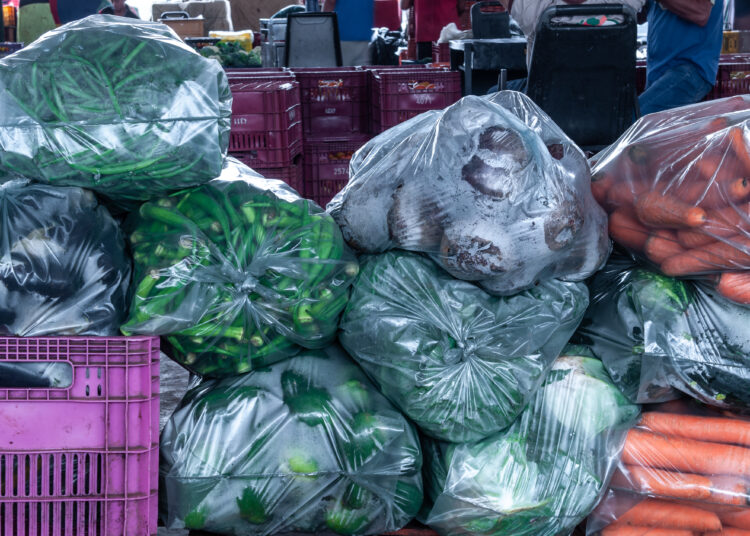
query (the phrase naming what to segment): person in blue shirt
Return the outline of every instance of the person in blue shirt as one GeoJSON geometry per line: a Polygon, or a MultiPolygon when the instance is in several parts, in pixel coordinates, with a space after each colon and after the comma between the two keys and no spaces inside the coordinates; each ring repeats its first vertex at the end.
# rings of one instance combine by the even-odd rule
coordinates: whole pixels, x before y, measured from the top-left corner
{"type": "Polygon", "coordinates": [[[369,65],[371,62],[369,48],[374,22],[374,0],[325,0],[323,8],[324,11],[335,11],[337,15],[341,45],[342,59],[343,65],[351,66],[356,65],[369,65]]]}
{"type": "Polygon", "coordinates": [[[707,25],[702,27],[692,22],[688,21],[665,9],[657,1],[649,0],[647,47],[647,82],[645,90],[639,98],[641,115],[695,103],[705,97],[715,84],[723,38],[723,0],[715,0],[707,25]]]}

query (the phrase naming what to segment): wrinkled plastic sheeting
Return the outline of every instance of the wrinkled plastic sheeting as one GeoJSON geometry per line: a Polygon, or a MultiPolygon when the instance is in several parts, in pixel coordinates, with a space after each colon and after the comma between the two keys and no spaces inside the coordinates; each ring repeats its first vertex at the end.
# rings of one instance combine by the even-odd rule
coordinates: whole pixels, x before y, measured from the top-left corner
{"type": "Polygon", "coordinates": [[[422,503],[421,450],[415,429],[370,383],[359,368],[336,346],[322,351],[309,351],[264,369],[233,378],[205,381],[190,390],[163,432],[161,443],[161,509],[168,528],[200,529],[220,534],[253,535],[296,533],[380,534],[402,528],[416,513],[422,503]]]}
{"type": "Polygon", "coordinates": [[[590,193],[590,170],[583,154],[531,100],[519,93],[505,91],[486,98],[470,96],[441,111],[426,112],[373,138],[355,154],[350,163],[350,182],[326,207],[339,224],[349,245],[362,252],[374,253],[396,248],[427,253],[456,278],[475,281],[493,294],[510,295],[552,277],[576,282],[586,278],[605,262],[610,247],[604,213],[590,193]]]}

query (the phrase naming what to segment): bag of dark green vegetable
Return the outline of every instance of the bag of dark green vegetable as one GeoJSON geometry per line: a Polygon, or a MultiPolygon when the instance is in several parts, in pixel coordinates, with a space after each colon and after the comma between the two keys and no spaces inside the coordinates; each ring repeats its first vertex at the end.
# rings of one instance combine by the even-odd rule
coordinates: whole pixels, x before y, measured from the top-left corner
{"type": "Polygon", "coordinates": [[[415,430],[368,381],[360,369],[336,346],[322,351],[308,351],[283,362],[233,378],[206,381],[189,391],[166,427],[161,438],[161,511],[168,527],[199,529],[221,534],[258,535],[297,533],[379,534],[401,528],[416,514],[422,503],[421,451],[415,430]]]}
{"type": "Polygon", "coordinates": [[[552,277],[576,282],[585,279],[605,262],[610,247],[606,216],[591,195],[589,166],[581,150],[530,100],[520,93],[507,91],[485,98],[470,95],[444,110],[424,113],[372,139],[355,154],[350,163],[350,183],[327,205],[349,244],[361,252],[376,253],[395,248],[427,253],[456,278],[478,282],[486,291],[499,295],[511,295],[552,277]]]}
{"type": "Polygon", "coordinates": [[[83,335],[107,336],[116,334],[127,313],[127,292],[131,268],[119,227],[90,191],[72,187],[53,187],[31,183],[26,180],[11,180],[0,184],[0,258],[0,336],[83,335]]]}
{"type": "Polygon", "coordinates": [[[171,356],[192,371],[204,377],[219,377],[244,373],[295,354],[300,347],[321,348],[333,341],[341,312],[348,301],[349,287],[358,272],[358,262],[345,244],[338,228],[332,218],[311,201],[303,198],[281,181],[265,179],[236,160],[228,158],[221,176],[201,187],[146,203],[126,223],[135,263],[134,294],[129,320],[121,329],[124,334],[163,334],[171,347],[171,356]]]}
{"type": "Polygon", "coordinates": [[[600,362],[584,347],[568,347],[555,362],[548,376],[527,407],[509,429],[476,443],[458,444],[436,443],[430,440],[423,441],[425,464],[425,494],[430,499],[423,512],[426,523],[442,535],[471,534],[490,536],[551,536],[569,534],[593,509],[603,494],[616,467],[628,428],[634,424],[639,412],[638,406],[630,404],[609,379],[600,362]]]}
{"type": "Polygon", "coordinates": [[[426,257],[413,253],[392,251],[380,255],[366,256],[340,325],[339,340],[386,396],[426,433],[438,439],[454,442],[476,441],[504,429],[514,421],[536,391],[550,367],[577,327],[588,305],[588,290],[584,284],[551,280],[511,297],[493,297],[472,283],[455,279],[426,257]]]}
{"type": "Polygon", "coordinates": [[[625,256],[614,257],[593,280],[591,305],[577,335],[580,340],[591,344],[594,352],[602,361],[615,382],[631,400],[640,403],[661,402],[679,398],[679,391],[711,405],[738,410],[750,410],[750,307],[737,304],[722,297],[707,283],[678,280],[638,266],[625,256]]]}
{"type": "Polygon", "coordinates": [[[53,30],[19,52],[0,61],[0,170],[56,185],[80,186],[92,189],[116,200],[146,200],[179,189],[204,183],[218,175],[228,146],[232,95],[220,64],[202,57],[185,44],[166,25],[106,15],[94,15],[53,30]]]}

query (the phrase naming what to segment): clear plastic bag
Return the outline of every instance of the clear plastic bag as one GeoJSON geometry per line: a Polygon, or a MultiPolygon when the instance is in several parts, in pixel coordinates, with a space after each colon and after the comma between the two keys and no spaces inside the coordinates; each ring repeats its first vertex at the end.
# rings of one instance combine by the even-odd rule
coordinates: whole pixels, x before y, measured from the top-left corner
{"type": "Polygon", "coordinates": [[[281,181],[265,179],[236,160],[228,158],[222,176],[201,187],[146,203],[126,222],[135,262],[135,290],[128,322],[121,328],[124,334],[163,334],[172,347],[171,356],[192,371],[204,377],[219,377],[243,373],[295,354],[301,345],[308,348],[323,348],[335,338],[339,315],[348,301],[349,287],[358,272],[358,265],[332,218],[311,201],[304,199],[281,181]]]}
{"type": "Polygon", "coordinates": [[[675,399],[681,391],[710,405],[741,410],[750,409],[750,307],[737,304],[724,298],[708,285],[699,282],[681,281],[637,265],[626,257],[613,256],[608,264],[593,278],[591,304],[577,334],[580,341],[590,344],[596,356],[602,360],[612,378],[632,401],[640,403],[655,403],[675,399]]]}
{"type": "Polygon", "coordinates": [[[369,382],[361,371],[338,346],[321,351],[308,351],[283,362],[234,378],[205,381],[189,392],[168,423],[161,438],[161,504],[168,528],[200,529],[220,534],[257,535],[296,533],[380,534],[401,528],[416,514],[422,502],[421,453],[416,431],[369,382]]]}
{"type": "Polygon", "coordinates": [[[630,404],[611,382],[599,361],[590,357],[585,347],[569,347],[555,363],[543,385],[520,416],[508,430],[476,443],[453,445],[424,442],[426,493],[433,505],[426,509],[426,523],[442,535],[477,534],[488,536],[551,536],[570,533],[593,509],[604,492],[616,465],[627,429],[633,425],[639,412],[638,407],[630,404]]]}
{"type": "Polygon", "coordinates": [[[605,214],[590,195],[590,170],[583,154],[535,104],[519,92],[500,92],[487,99],[469,95],[444,110],[424,113],[372,139],[350,160],[350,183],[327,205],[350,245],[361,252],[377,253],[396,248],[427,253],[456,278],[475,281],[492,294],[511,295],[552,277],[573,281],[583,280],[601,266],[609,253],[605,214]]]}
{"type": "Polygon", "coordinates": [[[680,400],[645,409],[638,426],[628,432],[620,463],[605,497],[587,521],[587,534],[607,536],[699,536],[742,536],[750,531],[750,422],[729,413],[712,410],[689,401],[680,400]]]}
{"type": "Polygon", "coordinates": [[[658,266],[668,276],[699,276],[713,274],[720,276],[718,288],[721,293],[737,302],[750,304],[750,177],[750,96],[742,95],[647,115],[635,123],[617,142],[595,157],[597,161],[593,169],[592,191],[599,202],[610,213],[609,230],[614,240],[658,266]]]}
{"type": "Polygon", "coordinates": [[[64,188],[33,184],[25,180],[11,180],[0,185],[0,223],[2,227],[0,238],[0,335],[9,336],[82,335],[108,336],[117,334],[121,323],[127,314],[127,293],[131,270],[131,266],[119,227],[91,192],[75,187],[64,188]]]}
{"type": "Polygon", "coordinates": [[[201,184],[218,176],[228,147],[231,110],[231,94],[225,73],[217,63],[203,58],[180,40],[174,32],[161,23],[141,21],[108,15],[94,15],[53,30],[20,51],[0,61],[0,170],[52,184],[87,187],[114,199],[150,199],[174,190],[201,184]]]}
{"type": "Polygon", "coordinates": [[[582,318],[588,304],[588,290],[584,284],[551,280],[511,297],[494,297],[471,283],[455,279],[421,254],[391,251],[383,254],[363,257],[361,272],[354,284],[351,298],[340,324],[339,340],[386,396],[426,433],[437,439],[454,442],[476,441],[502,430],[512,423],[536,391],[552,363],[566,344],[582,318]]]}

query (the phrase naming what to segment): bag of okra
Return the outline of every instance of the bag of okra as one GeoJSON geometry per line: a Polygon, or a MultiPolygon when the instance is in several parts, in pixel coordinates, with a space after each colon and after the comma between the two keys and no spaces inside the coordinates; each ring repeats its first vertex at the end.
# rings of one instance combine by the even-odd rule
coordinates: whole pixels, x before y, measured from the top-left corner
{"type": "Polygon", "coordinates": [[[358,272],[358,265],[331,216],[280,181],[265,179],[234,159],[228,158],[221,176],[203,186],[143,204],[126,222],[135,265],[134,293],[129,319],[122,329],[123,334],[157,334],[166,336],[173,358],[190,370],[204,377],[225,377],[243,373],[268,365],[297,353],[301,346],[313,349],[325,347],[334,340],[340,314],[348,302],[350,285],[358,272]]]}

